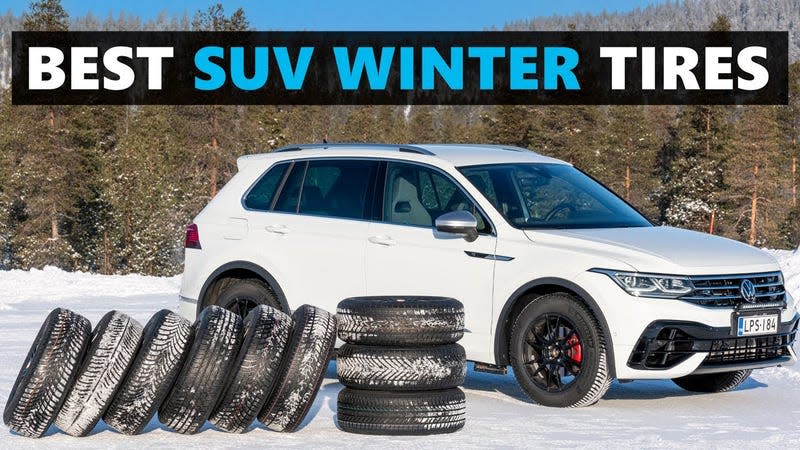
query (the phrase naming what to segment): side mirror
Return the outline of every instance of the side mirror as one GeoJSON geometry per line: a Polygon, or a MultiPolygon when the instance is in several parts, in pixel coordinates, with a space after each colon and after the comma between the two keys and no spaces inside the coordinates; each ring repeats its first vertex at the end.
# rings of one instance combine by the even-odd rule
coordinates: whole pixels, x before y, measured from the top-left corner
{"type": "Polygon", "coordinates": [[[477,218],[468,211],[460,210],[446,213],[435,219],[435,227],[438,231],[448,233],[460,235],[468,242],[472,242],[476,240],[478,236],[477,225],[477,218]]]}

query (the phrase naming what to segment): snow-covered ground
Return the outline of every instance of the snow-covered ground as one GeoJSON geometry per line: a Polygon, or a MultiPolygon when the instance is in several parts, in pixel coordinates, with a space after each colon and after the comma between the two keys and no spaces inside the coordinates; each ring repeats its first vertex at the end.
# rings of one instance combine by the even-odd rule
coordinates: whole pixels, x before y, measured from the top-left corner
{"type": "MultiPolygon", "coordinates": [[[[335,427],[336,395],[342,386],[337,382],[333,362],[329,367],[321,390],[301,430],[293,434],[278,434],[256,426],[243,435],[226,434],[208,426],[198,435],[185,436],[169,431],[153,420],[143,435],[131,437],[118,434],[101,423],[88,438],[74,438],[52,428],[44,439],[34,440],[14,435],[4,425],[0,430],[0,449],[69,447],[84,448],[263,447],[267,446],[317,448],[350,446],[387,448],[398,447],[574,447],[607,448],[630,447],[711,447],[718,448],[751,447],[757,448],[794,447],[800,432],[800,367],[759,370],[738,390],[726,394],[696,395],[681,390],[668,381],[639,381],[623,384],[614,384],[604,399],[594,406],[575,410],[550,409],[530,404],[512,377],[469,372],[464,388],[467,394],[468,417],[464,430],[455,434],[429,437],[368,437],[341,432],[335,427]]],[[[111,308],[126,312],[144,324],[155,310],[175,307],[180,277],[106,276],[64,272],[49,268],[42,271],[22,271],[0,272],[0,403],[5,404],[15,377],[41,322],[53,307],[62,306],[83,314],[95,323],[111,308]]],[[[773,251],[783,267],[788,290],[800,296],[800,252],[773,251]]]]}

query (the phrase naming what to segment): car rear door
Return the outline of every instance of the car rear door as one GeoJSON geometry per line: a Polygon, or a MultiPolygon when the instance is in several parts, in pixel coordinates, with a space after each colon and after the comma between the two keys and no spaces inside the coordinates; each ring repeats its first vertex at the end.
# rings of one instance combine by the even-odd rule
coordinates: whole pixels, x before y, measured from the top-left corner
{"type": "Polygon", "coordinates": [[[268,211],[251,211],[248,219],[252,225],[251,230],[256,238],[253,242],[279,274],[274,274],[286,294],[289,305],[293,309],[303,304],[310,304],[334,312],[339,301],[346,297],[365,295],[365,255],[368,224],[366,217],[370,212],[378,162],[367,160],[326,158],[294,161],[282,180],[279,192],[270,205],[268,211]]]}
{"type": "Polygon", "coordinates": [[[469,359],[492,361],[491,334],[492,298],[496,238],[491,225],[469,196],[452,177],[436,168],[414,163],[390,161],[386,162],[383,187],[377,191],[378,198],[382,198],[379,219],[369,224],[366,252],[367,295],[425,295],[454,297],[464,304],[467,331],[462,343],[467,350],[469,359]],[[434,226],[435,217],[454,210],[467,210],[478,216],[480,235],[474,242],[468,242],[462,237],[437,231],[434,226]]]}

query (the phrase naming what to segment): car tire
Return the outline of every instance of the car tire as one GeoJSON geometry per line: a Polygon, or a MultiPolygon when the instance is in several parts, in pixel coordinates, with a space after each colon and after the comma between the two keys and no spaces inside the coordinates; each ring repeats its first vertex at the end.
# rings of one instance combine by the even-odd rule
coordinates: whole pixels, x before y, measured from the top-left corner
{"type": "Polygon", "coordinates": [[[211,414],[222,392],[226,380],[240,346],[242,327],[242,318],[232,312],[217,306],[209,306],[202,312],[196,323],[194,340],[184,365],[166,399],[159,410],[159,420],[165,425],[182,434],[193,434],[199,431],[211,414]]]}
{"type": "Polygon", "coordinates": [[[510,343],[510,357],[515,376],[521,387],[533,401],[544,406],[559,407],[580,407],[595,404],[607,391],[611,382],[608,365],[605,338],[596,318],[582,301],[566,293],[553,293],[536,298],[523,308],[513,325],[510,343]]]}
{"type": "Polygon", "coordinates": [[[139,346],[142,334],[142,327],[138,322],[126,315],[115,311],[110,311],[100,321],[93,332],[90,344],[74,384],[55,420],[55,425],[67,434],[78,437],[87,435],[95,426],[107,409],[126,374],[139,346]]]}
{"type": "Polygon", "coordinates": [[[225,431],[241,433],[248,428],[264,405],[276,379],[285,348],[292,330],[292,318],[276,309],[265,305],[260,305],[252,309],[244,321],[244,330],[241,348],[234,362],[231,375],[219,402],[210,418],[211,422],[218,428],[225,431]]]}
{"type": "Polygon", "coordinates": [[[675,384],[684,389],[691,392],[714,393],[726,392],[733,390],[742,384],[751,374],[753,370],[739,370],[728,372],[685,376],[678,378],[672,380],[675,384]]]}
{"type": "Polygon", "coordinates": [[[444,390],[421,392],[402,392],[368,391],[346,388],[340,391],[337,401],[337,422],[340,429],[352,433],[378,435],[424,435],[448,433],[460,430],[465,424],[466,402],[464,392],[457,388],[444,390]]]}
{"type": "Polygon", "coordinates": [[[56,417],[76,377],[91,336],[91,324],[86,318],[66,309],[56,308],[49,314],[40,329],[26,357],[9,395],[4,411],[3,419],[6,426],[15,433],[28,437],[38,438],[44,434],[56,417]]]}
{"type": "Polygon", "coordinates": [[[398,346],[419,346],[453,344],[463,337],[464,329],[464,309],[462,303],[452,298],[428,297],[378,297],[360,297],[346,299],[339,303],[337,310],[337,317],[339,324],[338,334],[340,339],[351,344],[398,346]]]}
{"type": "Polygon", "coordinates": [[[128,373],[103,418],[108,425],[123,434],[134,435],[141,433],[163,402],[181,369],[193,339],[194,328],[188,320],[164,308],[158,312],[148,321],[143,331],[141,344],[128,373]]]}
{"type": "Polygon", "coordinates": [[[333,351],[336,338],[336,322],[334,316],[323,310],[304,304],[293,313],[294,327],[284,358],[279,376],[272,393],[257,418],[270,430],[284,432],[292,432],[298,429],[312,404],[317,394],[333,351]]]}
{"type": "Polygon", "coordinates": [[[466,357],[464,348],[457,344],[417,348],[380,347],[345,344],[338,351],[336,363],[338,376],[341,383],[348,387],[369,390],[415,391],[448,389],[463,385],[466,373],[466,357]]]}
{"type": "Polygon", "coordinates": [[[258,305],[266,305],[281,310],[281,306],[278,297],[274,291],[269,285],[262,281],[257,279],[231,279],[227,280],[223,280],[218,288],[220,293],[216,298],[214,304],[230,310],[244,318],[254,308],[258,305]]]}

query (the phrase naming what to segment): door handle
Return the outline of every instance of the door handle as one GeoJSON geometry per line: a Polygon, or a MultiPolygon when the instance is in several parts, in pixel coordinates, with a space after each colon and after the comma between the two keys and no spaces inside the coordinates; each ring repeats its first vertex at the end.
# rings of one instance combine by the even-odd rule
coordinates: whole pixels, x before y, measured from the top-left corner
{"type": "Polygon", "coordinates": [[[266,231],[267,231],[271,233],[282,235],[286,234],[290,232],[289,228],[284,225],[269,225],[265,227],[266,231]]]}
{"type": "Polygon", "coordinates": [[[388,236],[372,236],[367,239],[372,243],[378,245],[389,246],[393,246],[397,244],[395,240],[388,236]]]}

